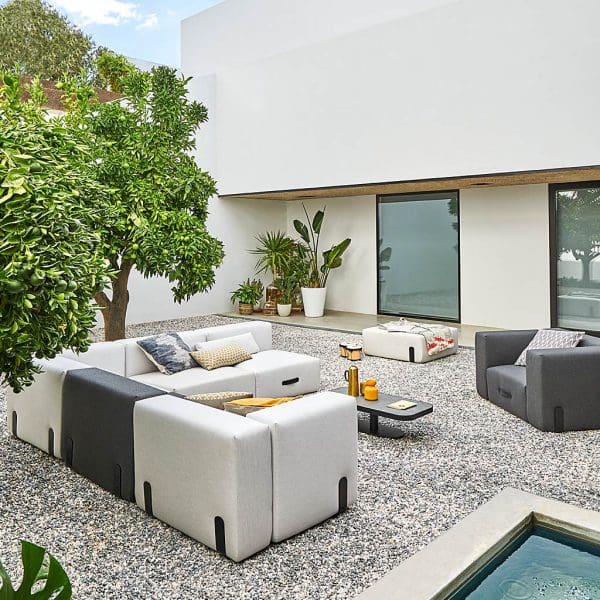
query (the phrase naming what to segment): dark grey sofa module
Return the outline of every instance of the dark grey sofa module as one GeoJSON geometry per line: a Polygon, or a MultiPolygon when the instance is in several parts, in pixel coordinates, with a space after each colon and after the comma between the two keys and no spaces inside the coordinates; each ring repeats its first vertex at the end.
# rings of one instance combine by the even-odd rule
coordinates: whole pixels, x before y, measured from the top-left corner
{"type": "Polygon", "coordinates": [[[556,432],[595,429],[600,429],[600,339],[586,335],[576,348],[562,349],[540,349],[527,351],[527,367],[514,366],[514,362],[533,337],[536,330],[481,332],[476,334],[475,344],[476,356],[476,381],[478,393],[495,404],[528,422],[540,430],[556,432]]]}
{"type": "Polygon", "coordinates": [[[63,386],[61,451],[67,465],[77,472],[114,494],[127,500],[134,501],[133,407],[136,401],[164,394],[164,391],[97,368],[68,371],[63,386]]]}

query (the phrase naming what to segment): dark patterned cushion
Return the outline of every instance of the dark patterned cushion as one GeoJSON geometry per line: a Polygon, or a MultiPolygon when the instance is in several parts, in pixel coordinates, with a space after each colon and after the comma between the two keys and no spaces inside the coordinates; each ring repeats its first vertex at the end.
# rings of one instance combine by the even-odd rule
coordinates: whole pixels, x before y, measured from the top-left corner
{"type": "Polygon", "coordinates": [[[137,343],[144,352],[148,358],[158,369],[162,373],[169,375],[191,368],[197,367],[197,365],[190,355],[190,349],[177,333],[164,333],[137,341],[137,343]]]}
{"type": "Polygon", "coordinates": [[[551,329],[542,329],[537,332],[529,344],[522,352],[514,364],[520,366],[526,366],[526,355],[528,350],[539,349],[548,349],[571,348],[576,347],[583,337],[586,332],[574,331],[566,331],[551,329]]]}

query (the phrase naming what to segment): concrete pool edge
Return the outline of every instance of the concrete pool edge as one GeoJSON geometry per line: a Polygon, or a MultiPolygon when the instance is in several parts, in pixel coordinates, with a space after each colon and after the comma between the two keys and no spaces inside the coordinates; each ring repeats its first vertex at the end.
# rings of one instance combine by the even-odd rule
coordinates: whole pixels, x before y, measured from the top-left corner
{"type": "Polygon", "coordinates": [[[359,600],[396,600],[442,600],[473,575],[482,566],[504,549],[509,542],[532,521],[596,543],[600,545],[600,513],[511,488],[506,488],[430,543],[423,549],[404,561],[356,597],[359,600]]]}

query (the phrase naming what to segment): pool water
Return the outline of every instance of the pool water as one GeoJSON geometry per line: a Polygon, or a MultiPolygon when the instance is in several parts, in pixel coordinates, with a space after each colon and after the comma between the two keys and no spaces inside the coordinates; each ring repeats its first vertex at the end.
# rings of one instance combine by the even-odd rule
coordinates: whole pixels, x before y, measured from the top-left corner
{"type": "Polygon", "coordinates": [[[595,545],[544,527],[535,526],[531,528],[516,538],[502,554],[480,571],[460,589],[451,595],[448,600],[600,600],[600,546],[595,545]]]}

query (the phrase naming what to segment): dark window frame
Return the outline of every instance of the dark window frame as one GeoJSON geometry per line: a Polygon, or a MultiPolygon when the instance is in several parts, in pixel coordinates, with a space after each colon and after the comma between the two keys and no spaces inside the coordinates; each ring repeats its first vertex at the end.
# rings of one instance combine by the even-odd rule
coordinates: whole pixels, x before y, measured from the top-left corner
{"type": "MultiPolygon", "coordinates": [[[[549,184],[548,189],[549,225],[549,268],[550,290],[550,323],[551,327],[559,327],[563,329],[572,331],[577,330],[581,331],[581,327],[576,329],[558,325],[558,247],[557,238],[558,234],[557,211],[557,192],[567,190],[573,190],[600,187],[600,180],[594,180],[592,181],[581,181],[569,183],[549,184]]],[[[600,330],[586,330],[587,334],[600,337],[600,330]]]]}
{"type": "Polygon", "coordinates": [[[461,212],[460,189],[451,189],[449,190],[444,190],[413,192],[394,194],[380,194],[376,195],[376,266],[377,283],[376,287],[377,301],[377,314],[381,315],[406,317],[418,319],[449,322],[450,323],[461,323],[462,296],[461,289],[461,223],[460,216],[461,212]],[[382,311],[380,304],[380,263],[379,259],[380,219],[380,207],[383,200],[392,197],[399,198],[406,197],[406,200],[398,200],[399,202],[408,201],[416,196],[426,196],[439,195],[442,194],[455,194],[457,202],[457,214],[456,216],[458,224],[457,235],[457,243],[458,247],[457,256],[457,318],[453,319],[441,316],[431,316],[417,315],[405,312],[399,313],[387,311],[382,311]]]}

